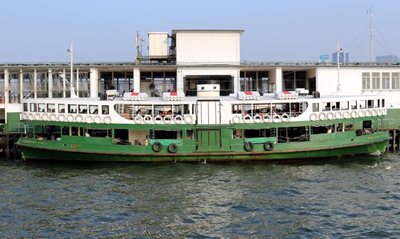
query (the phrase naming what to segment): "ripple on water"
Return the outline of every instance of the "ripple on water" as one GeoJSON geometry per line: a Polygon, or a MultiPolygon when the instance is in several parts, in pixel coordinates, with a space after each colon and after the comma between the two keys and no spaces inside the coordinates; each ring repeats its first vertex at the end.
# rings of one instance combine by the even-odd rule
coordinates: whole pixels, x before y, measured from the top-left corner
{"type": "Polygon", "coordinates": [[[110,238],[144,237],[157,238],[180,238],[184,237],[203,238],[233,237],[252,238],[268,237],[277,238],[287,237],[291,238],[358,237],[400,237],[398,226],[400,222],[400,194],[398,190],[400,175],[397,170],[400,166],[399,155],[390,155],[385,159],[360,157],[293,165],[277,164],[122,164],[72,164],[28,163],[0,161],[0,238],[110,238]]]}

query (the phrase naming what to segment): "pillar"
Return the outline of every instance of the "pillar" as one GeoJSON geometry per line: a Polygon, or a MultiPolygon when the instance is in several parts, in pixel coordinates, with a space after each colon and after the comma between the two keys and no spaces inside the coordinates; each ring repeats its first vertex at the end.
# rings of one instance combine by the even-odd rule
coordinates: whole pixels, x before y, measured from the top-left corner
{"type": "Polygon", "coordinates": [[[33,84],[34,92],[34,98],[37,98],[37,70],[35,67],[33,77],[33,83],[34,85],[33,84]]]}
{"type": "Polygon", "coordinates": [[[10,98],[9,89],[9,73],[8,69],[5,69],[4,72],[4,103],[7,105],[9,102],[9,96],[10,98]]]}
{"type": "Polygon", "coordinates": [[[184,76],[182,70],[178,69],[177,71],[176,82],[176,91],[179,92],[184,92],[184,76]]]}
{"type": "Polygon", "coordinates": [[[134,67],[133,70],[133,82],[134,80],[133,88],[134,92],[140,92],[140,69],[138,67],[134,67]]]}
{"type": "Polygon", "coordinates": [[[99,79],[98,81],[99,76],[98,69],[96,68],[90,68],[90,97],[93,98],[97,98],[98,96],[98,91],[99,79]]]}
{"type": "Polygon", "coordinates": [[[23,93],[23,81],[24,83],[23,79],[24,79],[23,75],[23,71],[24,70],[20,69],[20,73],[19,78],[20,83],[19,86],[20,86],[19,91],[19,101],[21,104],[24,96],[23,93]]]}
{"type": "Polygon", "coordinates": [[[277,67],[275,70],[275,82],[276,86],[275,90],[278,91],[282,91],[283,87],[282,69],[281,67],[277,67]]]}
{"type": "Polygon", "coordinates": [[[48,69],[48,98],[53,98],[53,78],[52,69],[48,69]]]}

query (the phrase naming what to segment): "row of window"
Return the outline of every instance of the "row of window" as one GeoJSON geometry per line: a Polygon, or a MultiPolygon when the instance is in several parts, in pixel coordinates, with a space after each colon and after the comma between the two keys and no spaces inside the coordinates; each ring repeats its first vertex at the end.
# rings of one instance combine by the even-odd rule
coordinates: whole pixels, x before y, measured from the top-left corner
{"type": "Polygon", "coordinates": [[[385,100],[383,99],[375,99],[373,100],[354,100],[350,101],[330,102],[323,102],[322,105],[319,103],[313,103],[312,106],[312,111],[314,112],[327,111],[332,111],[347,110],[351,109],[352,110],[363,109],[384,108],[385,106],[385,100]]]}
{"type": "Polygon", "coordinates": [[[378,89],[389,90],[393,89],[396,90],[400,90],[400,72],[363,72],[362,75],[362,89],[365,90],[380,90],[378,89]]]}
{"type": "Polygon", "coordinates": [[[109,114],[109,106],[107,105],[98,106],[98,105],[76,104],[66,104],[44,103],[30,103],[29,106],[29,111],[28,108],[28,103],[24,103],[23,106],[23,111],[26,112],[35,112],[60,113],[64,113],[68,112],[68,113],[91,114],[99,114],[99,108],[101,107],[101,112],[104,116],[109,114]]]}

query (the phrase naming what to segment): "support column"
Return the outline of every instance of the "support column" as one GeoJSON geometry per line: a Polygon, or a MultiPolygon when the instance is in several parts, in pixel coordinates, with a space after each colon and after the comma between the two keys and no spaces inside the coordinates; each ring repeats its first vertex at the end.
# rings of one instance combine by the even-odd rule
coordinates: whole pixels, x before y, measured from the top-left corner
{"type": "Polygon", "coordinates": [[[140,92],[140,69],[136,67],[134,68],[133,69],[133,78],[134,82],[133,87],[134,92],[140,92]]]}
{"type": "Polygon", "coordinates": [[[179,92],[184,92],[184,76],[182,70],[178,69],[177,71],[176,84],[176,91],[179,92]]]}
{"type": "Polygon", "coordinates": [[[9,73],[8,69],[5,69],[4,72],[4,94],[5,100],[4,98],[5,102],[4,100],[5,105],[8,105],[9,103],[10,92],[8,91],[10,90],[9,87],[9,73]]]}
{"type": "Polygon", "coordinates": [[[281,67],[277,67],[275,70],[275,75],[276,77],[275,76],[276,89],[274,90],[278,91],[282,91],[283,87],[282,69],[281,67]]]}
{"type": "Polygon", "coordinates": [[[23,91],[23,81],[24,83],[23,70],[21,69],[20,68],[19,82],[20,80],[19,96],[19,101],[21,104],[24,96],[23,91]]]}
{"type": "Polygon", "coordinates": [[[90,68],[90,97],[93,98],[97,98],[98,96],[98,88],[99,82],[98,80],[99,76],[98,69],[96,68],[90,68]]]}
{"type": "Polygon", "coordinates": [[[80,79],[79,74],[79,70],[80,69],[76,68],[76,82],[75,87],[76,91],[76,95],[79,97],[79,93],[80,85],[79,83],[80,79]]]}
{"type": "Polygon", "coordinates": [[[48,98],[53,98],[53,78],[52,69],[48,69],[48,98]]]}
{"type": "Polygon", "coordinates": [[[63,89],[63,98],[66,98],[66,71],[67,70],[63,69],[62,77],[63,89]]]}
{"type": "Polygon", "coordinates": [[[37,98],[37,69],[34,69],[33,79],[33,83],[34,85],[33,84],[34,94],[34,98],[37,98]]]}
{"type": "Polygon", "coordinates": [[[236,75],[231,76],[233,77],[233,93],[236,93],[240,91],[240,70],[239,68],[236,72],[236,75]]]}

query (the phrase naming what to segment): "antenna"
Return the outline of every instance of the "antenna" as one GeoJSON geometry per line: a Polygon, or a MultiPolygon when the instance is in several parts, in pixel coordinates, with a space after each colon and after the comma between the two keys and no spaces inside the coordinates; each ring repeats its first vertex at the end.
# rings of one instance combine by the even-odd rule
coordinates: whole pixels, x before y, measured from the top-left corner
{"type": "Polygon", "coordinates": [[[137,58],[140,58],[142,55],[142,41],[144,41],[140,38],[139,31],[137,31],[136,38],[136,44],[137,58]]]}
{"type": "Polygon", "coordinates": [[[71,86],[70,89],[71,93],[70,97],[73,98],[77,98],[77,95],[75,94],[74,87],[74,82],[73,65],[73,41],[71,41],[71,45],[69,49],[68,48],[68,52],[70,55],[70,82],[71,86]]]}
{"type": "MultiPolygon", "coordinates": [[[[337,77],[338,75],[337,82],[337,90],[339,93],[341,89],[340,78],[340,54],[342,51],[342,50],[339,45],[339,41],[337,41],[337,50],[336,54],[337,68],[337,77]]],[[[342,59],[344,63],[344,56],[343,54],[343,59],[342,59]]]]}
{"type": "MultiPolygon", "coordinates": [[[[370,7],[369,12],[369,30],[370,46],[370,58],[371,56],[370,61],[372,65],[374,62],[374,55],[373,38],[373,33],[372,16],[372,7],[370,7]]],[[[368,11],[367,12],[368,14],[368,11]]]]}

